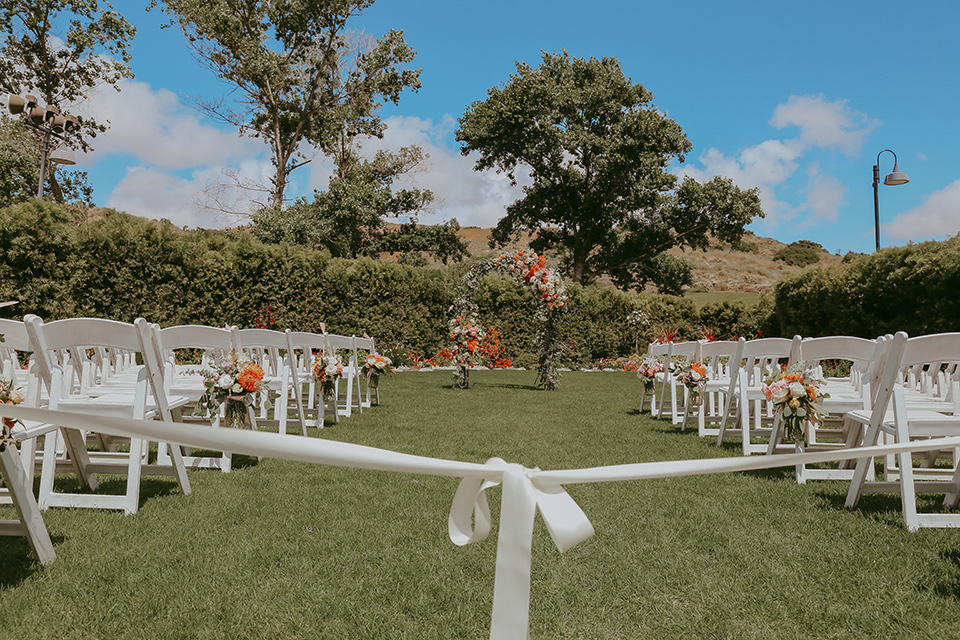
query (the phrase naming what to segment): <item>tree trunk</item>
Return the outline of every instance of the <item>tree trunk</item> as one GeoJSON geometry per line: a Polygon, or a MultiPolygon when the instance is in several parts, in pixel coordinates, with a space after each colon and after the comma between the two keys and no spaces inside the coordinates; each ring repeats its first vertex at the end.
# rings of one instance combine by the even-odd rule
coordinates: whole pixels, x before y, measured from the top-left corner
{"type": "Polygon", "coordinates": [[[272,181],[273,185],[270,202],[270,207],[275,210],[281,209],[283,205],[285,188],[287,180],[286,162],[280,166],[278,158],[278,168],[272,181]]]}

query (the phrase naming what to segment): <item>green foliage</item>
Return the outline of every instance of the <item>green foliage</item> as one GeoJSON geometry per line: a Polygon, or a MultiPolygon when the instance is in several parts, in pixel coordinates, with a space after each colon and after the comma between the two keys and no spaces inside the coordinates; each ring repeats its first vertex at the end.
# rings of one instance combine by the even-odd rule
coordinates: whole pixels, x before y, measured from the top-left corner
{"type": "MultiPolygon", "coordinates": [[[[163,326],[190,324],[258,326],[261,310],[271,307],[277,328],[317,331],[322,321],[333,333],[374,335],[380,348],[399,364],[410,354],[430,358],[446,346],[449,311],[469,269],[463,265],[427,269],[369,258],[341,259],[304,246],[264,243],[246,231],[181,230],[167,221],[157,222],[107,210],[102,218],[77,226],[66,208],[36,199],[0,210],[0,299],[21,301],[14,311],[19,314],[35,313],[47,320],[84,315],[131,322],[140,315],[163,326]]],[[[566,347],[558,362],[578,367],[644,350],[649,340],[666,329],[681,328],[680,339],[701,338],[700,317],[692,300],[675,296],[643,294],[594,285],[568,285],[569,300],[557,326],[555,343],[566,347]],[[640,309],[648,320],[640,326],[628,318],[640,309]]],[[[484,327],[498,327],[504,356],[520,365],[536,366],[541,360],[541,320],[535,298],[524,284],[479,269],[472,299],[484,327]]],[[[759,326],[771,316],[746,307],[740,322],[759,326]]]]}
{"type": "Polygon", "coordinates": [[[783,261],[787,264],[793,266],[804,267],[819,262],[822,256],[825,251],[820,244],[806,240],[799,240],[789,244],[779,250],[774,254],[773,259],[783,261]]]}
{"type": "Polygon", "coordinates": [[[846,334],[869,338],[901,330],[913,335],[919,335],[960,330],[960,236],[941,242],[933,241],[884,249],[869,256],[863,256],[839,267],[812,269],[780,279],[775,288],[777,313],[783,336],[798,333],[807,336],[846,334]]]}
{"type": "Polygon", "coordinates": [[[867,254],[858,253],[858,252],[849,251],[843,256],[842,260],[843,264],[847,264],[867,254]]]}
{"type": "Polygon", "coordinates": [[[446,264],[450,259],[460,261],[467,255],[466,246],[457,234],[459,226],[456,220],[430,227],[419,227],[415,219],[433,200],[432,191],[416,189],[393,189],[393,182],[401,176],[415,170],[427,158],[418,147],[404,147],[398,152],[379,151],[371,162],[361,159],[347,149],[338,157],[338,173],[332,177],[326,191],[316,192],[312,204],[302,199],[286,209],[264,209],[253,217],[253,233],[264,242],[296,244],[327,250],[334,257],[354,258],[363,255],[375,256],[383,251],[410,254],[406,261],[414,260],[413,254],[428,253],[446,264]],[[386,218],[410,218],[395,231],[387,229],[386,218]]]}
{"type": "Polygon", "coordinates": [[[616,58],[582,59],[545,53],[539,69],[520,62],[507,84],[489,90],[487,100],[474,102],[459,122],[457,137],[463,155],[479,152],[475,170],[495,169],[506,173],[513,181],[518,166],[527,166],[534,184],[524,188],[524,197],[507,207],[507,214],[494,229],[493,242],[502,245],[524,232],[535,233],[532,249],[558,253],[569,279],[586,284],[607,273],[619,287],[639,289],[652,280],[663,291],[680,291],[685,273],[676,261],[657,257],[672,246],[706,247],[709,232],[726,241],[738,240],[750,219],[763,215],[756,190],[742,191],[728,179],[716,178],[703,185],[688,178],[677,188],[675,175],[666,169],[676,160],[682,161],[692,147],[678,124],[651,106],[652,93],[625,77],[616,58]]]}
{"type": "Polygon", "coordinates": [[[3,258],[0,262],[0,299],[21,301],[16,310],[20,314],[35,313],[43,317],[58,318],[77,314],[71,288],[75,254],[72,218],[62,207],[36,199],[0,210],[0,246],[3,258]]]}
{"type": "Polygon", "coordinates": [[[723,301],[721,302],[707,303],[699,310],[700,321],[704,326],[713,330],[716,340],[728,340],[740,337],[736,329],[746,311],[746,305],[740,301],[723,301]]]}
{"type": "Polygon", "coordinates": [[[419,70],[404,69],[416,54],[404,41],[402,32],[393,31],[372,42],[347,29],[351,19],[373,4],[373,0],[347,0],[335,2],[305,2],[301,0],[164,0],[164,9],[183,32],[197,57],[212,68],[222,80],[239,90],[241,104],[235,110],[218,101],[200,104],[209,114],[265,140],[271,148],[275,173],[272,180],[270,209],[281,209],[290,172],[311,160],[300,152],[301,142],[306,141],[330,154],[356,136],[381,136],[384,128],[378,113],[382,100],[396,104],[404,88],[419,89],[419,70]]]}
{"type": "MultiPolygon", "coordinates": [[[[35,130],[29,127],[21,120],[0,116],[0,208],[26,201],[36,196],[39,178],[39,169],[41,157],[42,136],[35,130]]],[[[92,191],[85,171],[69,170],[52,164],[48,167],[44,188],[44,199],[67,203],[79,203],[91,205],[92,191]]]]}
{"type": "MultiPolygon", "coordinates": [[[[742,239],[730,241],[730,250],[747,253],[758,253],[759,249],[757,243],[749,242],[741,238],[742,239]]],[[[745,233],[744,235],[749,235],[745,233]]]]}

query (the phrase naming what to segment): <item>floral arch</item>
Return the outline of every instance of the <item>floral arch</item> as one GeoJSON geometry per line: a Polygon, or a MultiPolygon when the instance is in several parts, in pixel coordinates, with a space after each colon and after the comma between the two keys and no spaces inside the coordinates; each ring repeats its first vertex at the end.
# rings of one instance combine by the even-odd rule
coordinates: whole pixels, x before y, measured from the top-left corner
{"type": "Polygon", "coordinates": [[[568,299],[563,281],[557,273],[546,266],[544,257],[532,251],[506,252],[494,258],[482,261],[473,265],[464,276],[451,308],[450,337],[453,343],[452,349],[457,367],[454,384],[454,388],[467,388],[469,384],[469,369],[477,363],[479,343],[485,334],[478,320],[478,306],[474,300],[476,288],[485,276],[494,271],[513,278],[525,285],[533,292],[536,302],[536,317],[539,324],[538,341],[539,356],[537,384],[546,390],[556,390],[560,384],[557,363],[563,348],[559,340],[557,329],[558,316],[564,311],[568,299]]]}

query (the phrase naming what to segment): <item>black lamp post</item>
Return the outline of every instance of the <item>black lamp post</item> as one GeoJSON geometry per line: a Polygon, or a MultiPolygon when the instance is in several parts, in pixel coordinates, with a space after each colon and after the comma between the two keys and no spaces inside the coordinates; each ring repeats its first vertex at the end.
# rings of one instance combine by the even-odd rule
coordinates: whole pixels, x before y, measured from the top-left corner
{"type": "Polygon", "coordinates": [[[884,149],[877,155],[877,162],[873,167],[873,184],[875,211],[876,250],[880,250],[880,231],[879,208],[878,192],[879,178],[879,158],[882,153],[887,152],[893,154],[895,163],[894,164],[893,172],[886,176],[883,183],[886,185],[900,185],[909,182],[907,175],[899,170],[895,152],[888,149],[884,149]]]}
{"type": "Polygon", "coordinates": [[[65,148],[57,148],[58,144],[53,144],[53,137],[65,142],[64,134],[73,131],[79,122],[75,116],[61,114],[55,106],[49,105],[41,108],[36,97],[29,95],[23,97],[13,94],[8,94],[7,107],[11,115],[22,115],[24,122],[43,134],[41,153],[40,173],[38,182],[37,197],[42,199],[45,178],[50,163],[64,164],[71,165],[76,163],[72,152],[65,148]]]}

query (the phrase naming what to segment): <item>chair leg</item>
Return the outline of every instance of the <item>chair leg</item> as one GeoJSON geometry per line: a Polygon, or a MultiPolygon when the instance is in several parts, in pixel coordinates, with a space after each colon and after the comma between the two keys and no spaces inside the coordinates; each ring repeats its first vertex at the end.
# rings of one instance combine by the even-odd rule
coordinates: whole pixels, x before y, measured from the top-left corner
{"type": "MultiPolygon", "coordinates": [[[[862,493],[863,484],[866,480],[868,471],[872,473],[874,462],[873,458],[857,458],[855,469],[844,507],[850,509],[855,508],[862,493]]],[[[863,442],[863,446],[871,446],[876,443],[879,430],[879,425],[870,425],[863,442]]]]}
{"type": "Polygon", "coordinates": [[[29,483],[24,481],[24,472],[18,455],[14,447],[8,446],[0,454],[0,475],[8,487],[22,527],[21,532],[26,536],[36,558],[44,565],[49,564],[55,559],[56,555],[37,503],[32,492],[32,476],[29,483]]]}

